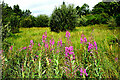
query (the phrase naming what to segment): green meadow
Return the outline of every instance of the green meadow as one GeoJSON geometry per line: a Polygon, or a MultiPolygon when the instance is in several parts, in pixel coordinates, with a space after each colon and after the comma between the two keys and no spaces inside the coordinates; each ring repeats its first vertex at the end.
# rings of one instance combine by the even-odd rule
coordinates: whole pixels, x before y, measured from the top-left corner
{"type": "MultiPolygon", "coordinates": [[[[118,61],[118,54],[120,53],[119,48],[120,50],[120,29],[119,27],[111,30],[111,29],[108,28],[107,25],[100,24],[100,25],[84,26],[80,27],[76,27],[75,30],[71,31],[69,31],[70,33],[70,40],[73,47],[73,50],[76,56],[80,56],[85,53],[83,53],[77,50],[81,48],[80,45],[80,40],[82,33],[83,33],[88,40],[92,34],[93,40],[97,41],[96,42],[98,47],[98,57],[97,57],[100,62],[99,65],[101,68],[101,77],[104,78],[118,78],[119,76],[118,68],[119,70],[120,68],[117,66],[119,66],[118,61]]],[[[13,52],[14,52],[20,49],[20,48],[27,47],[30,45],[30,40],[34,40],[33,41],[36,46],[37,44],[42,42],[42,36],[44,32],[47,32],[47,39],[48,43],[49,41],[52,37],[55,41],[55,45],[57,45],[58,40],[61,39],[63,44],[65,44],[67,40],[65,36],[66,32],[62,32],[58,33],[54,32],[51,32],[49,27],[40,28],[38,27],[34,27],[30,28],[20,28],[20,32],[15,34],[8,38],[7,39],[8,42],[11,42],[11,45],[13,45],[13,52]]],[[[79,62],[79,59],[78,60],[79,62]]],[[[90,72],[89,73],[90,75],[90,72]]]]}

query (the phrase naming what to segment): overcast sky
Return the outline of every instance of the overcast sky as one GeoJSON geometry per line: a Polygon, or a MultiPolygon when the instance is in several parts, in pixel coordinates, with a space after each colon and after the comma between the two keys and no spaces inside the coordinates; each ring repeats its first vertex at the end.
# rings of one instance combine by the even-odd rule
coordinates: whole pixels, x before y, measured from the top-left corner
{"type": "Polygon", "coordinates": [[[9,6],[14,7],[12,6],[18,4],[20,8],[20,9],[24,10],[29,9],[32,13],[32,15],[36,16],[40,14],[45,14],[49,16],[51,15],[55,7],[56,5],[56,7],[60,6],[63,2],[63,1],[67,4],[74,4],[75,6],[75,7],[79,5],[80,7],[85,3],[87,3],[89,6],[91,10],[93,6],[94,8],[94,5],[98,4],[96,3],[103,1],[101,0],[5,0],[3,1],[9,5],[9,6]]]}

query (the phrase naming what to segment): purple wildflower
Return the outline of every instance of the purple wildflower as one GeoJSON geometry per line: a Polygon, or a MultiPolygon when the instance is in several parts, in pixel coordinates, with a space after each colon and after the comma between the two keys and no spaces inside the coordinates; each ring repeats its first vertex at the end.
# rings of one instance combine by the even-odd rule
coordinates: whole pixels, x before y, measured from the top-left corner
{"type": "Polygon", "coordinates": [[[51,41],[50,39],[50,45],[54,45],[55,41],[54,43],[54,39],[51,41]]]}
{"type": "Polygon", "coordinates": [[[42,42],[44,42],[44,44],[47,37],[46,35],[45,37],[44,33],[42,37],[42,42]]]}
{"type": "Polygon", "coordinates": [[[58,40],[57,46],[59,46],[59,43],[61,47],[62,45],[62,40],[60,40],[59,42],[58,40]]]}
{"type": "Polygon", "coordinates": [[[87,40],[85,36],[84,38],[84,42],[87,42],[87,40]]]}
{"type": "Polygon", "coordinates": [[[48,48],[48,44],[45,44],[45,48],[48,48]]]}
{"type": "Polygon", "coordinates": [[[60,43],[62,47],[62,40],[60,40],[60,43]]]}
{"type": "Polygon", "coordinates": [[[81,37],[84,37],[84,34],[82,33],[81,37]]]}
{"type": "Polygon", "coordinates": [[[58,41],[57,46],[59,46],[60,41],[58,41]]]}
{"type": "Polygon", "coordinates": [[[38,55],[35,56],[38,57],[38,55]]]}
{"type": "Polygon", "coordinates": [[[23,47],[23,50],[27,48],[28,47],[23,47]]]}
{"type": "Polygon", "coordinates": [[[51,62],[51,59],[49,59],[49,62],[51,62]]]}
{"type": "Polygon", "coordinates": [[[34,45],[33,40],[30,41],[31,45],[34,45]]]}
{"type": "Polygon", "coordinates": [[[33,40],[31,40],[30,43],[33,43],[33,40]]]}
{"type": "Polygon", "coordinates": [[[87,77],[89,75],[86,73],[86,69],[82,70],[82,67],[80,71],[82,73],[79,75],[83,76],[81,75],[86,74],[87,77]]]}
{"type": "Polygon", "coordinates": [[[96,41],[94,41],[94,45],[96,50],[97,50],[97,46],[96,41]]]}
{"type": "Polygon", "coordinates": [[[3,51],[4,50],[0,50],[0,55],[3,51]]]}
{"type": "Polygon", "coordinates": [[[39,46],[41,46],[39,42],[38,45],[39,46]]]}
{"type": "Polygon", "coordinates": [[[69,38],[70,36],[70,35],[69,31],[66,31],[66,37],[69,38]]]}
{"type": "Polygon", "coordinates": [[[30,48],[33,46],[29,45],[29,49],[30,48]]]}
{"type": "Polygon", "coordinates": [[[66,58],[68,56],[69,58],[68,54],[71,55],[73,55],[73,59],[75,59],[75,57],[74,52],[70,52],[73,51],[73,46],[69,46],[71,47],[65,47],[65,56],[66,58]]]}
{"type": "Polygon", "coordinates": [[[89,42],[88,51],[90,51],[90,49],[93,49],[93,45],[89,42]]]}
{"type": "Polygon", "coordinates": [[[81,38],[80,40],[82,41],[80,43],[82,44],[83,43],[83,39],[81,38]]]}
{"type": "Polygon", "coordinates": [[[118,58],[115,58],[116,63],[118,60],[118,58]]]}
{"type": "Polygon", "coordinates": [[[13,48],[13,46],[11,46],[10,49],[11,51],[13,48]]]}

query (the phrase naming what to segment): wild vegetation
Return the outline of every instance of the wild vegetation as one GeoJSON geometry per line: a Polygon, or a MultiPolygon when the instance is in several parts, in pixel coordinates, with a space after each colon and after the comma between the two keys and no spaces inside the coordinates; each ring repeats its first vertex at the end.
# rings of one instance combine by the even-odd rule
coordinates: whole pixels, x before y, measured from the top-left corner
{"type": "Polygon", "coordinates": [[[118,63],[118,59],[120,44],[120,12],[119,10],[120,2],[108,2],[110,3],[101,2],[97,3],[92,10],[89,9],[89,5],[85,4],[79,8],[79,6],[75,7],[72,5],[66,5],[64,1],[60,7],[56,7],[50,17],[46,15],[40,15],[36,17],[32,16],[30,10],[22,11],[19,7],[19,5],[14,5],[12,9],[8,4],[2,2],[2,9],[3,13],[2,20],[3,27],[2,28],[2,49],[0,52],[0,56],[2,60],[2,79],[13,78],[65,78],[63,79],[70,78],[83,78],[87,79],[92,78],[98,79],[99,78],[109,78],[118,79],[119,73],[120,68],[118,63]]]}

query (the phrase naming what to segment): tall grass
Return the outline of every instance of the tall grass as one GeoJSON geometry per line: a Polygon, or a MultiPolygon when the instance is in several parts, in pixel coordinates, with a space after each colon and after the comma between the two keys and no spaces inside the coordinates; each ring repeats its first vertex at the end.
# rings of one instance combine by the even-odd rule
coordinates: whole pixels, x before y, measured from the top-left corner
{"type": "Polygon", "coordinates": [[[30,28],[20,28],[20,33],[17,33],[11,37],[8,38],[9,42],[13,43],[12,44],[8,52],[6,53],[3,52],[2,58],[3,66],[3,78],[54,78],[103,78],[118,78],[119,74],[118,70],[117,69],[119,68],[118,59],[119,48],[120,46],[119,38],[120,32],[119,34],[120,29],[109,30],[106,25],[95,25],[93,26],[82,27],[78,27],[73,31],[69,31],[68,33],[64,32],[57,33],[53,32],[52,31],[51,33],[49,28],[34,28],[36,27],[30,28]],[[96,41],[97,45],[97,49],[96,50],[94,41],[96,41]],[[86,40],[88,41],[84,42],[84,38],[88,39],[86,40]],[[92,45],[95,47],[90,47],[90,45],[92,45]],[[89,50],[88,52],[88,48],[90,48],[90,52],[89,50]],[[71,36],[66,36],[67,34],[71,36]],[[43,32],[47,32],[47,34],[45,33],[43,32]],[[83,38],[83,42],[81,42],[82,40],[83,38]],[[62,44],[60,42],[61,40],[62,44]],[[83,35],[85,36],[80,36],[83,35]]]}

